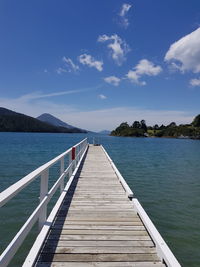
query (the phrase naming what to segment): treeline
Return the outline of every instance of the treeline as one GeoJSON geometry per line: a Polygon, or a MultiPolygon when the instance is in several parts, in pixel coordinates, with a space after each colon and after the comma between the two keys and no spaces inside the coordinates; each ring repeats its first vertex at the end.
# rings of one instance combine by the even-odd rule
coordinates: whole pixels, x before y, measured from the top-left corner
{"type": "Polygon", "coordinates": [[[160,127],[157,123],[153,126],[147,126],[145,120],[138,121],[134,121],[132,125],[130,125],[126,122],[121,123],[115,130],[111,132],[111,135],[116,136],[124,136],[145,137],[164,137],[185,138],[189,138],[200,139],[200,114],[195,117],[195,118],[191,124],[184,124],[178,125],[177,126],[175,122],[171,122],[168,126],[163,124],[160,127]]]}

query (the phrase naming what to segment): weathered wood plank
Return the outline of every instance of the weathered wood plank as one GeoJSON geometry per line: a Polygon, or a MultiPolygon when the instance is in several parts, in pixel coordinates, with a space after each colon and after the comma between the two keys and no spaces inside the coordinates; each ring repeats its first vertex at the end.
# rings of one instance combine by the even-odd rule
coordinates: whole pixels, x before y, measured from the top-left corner
{"type": "Polygon", "coordinates": [[[96,206],[103,205],[127,205],[128,203],[129,207],[131,205],[129,200],[116,201],[108,200],[99,200],[94,202],[90,200],[76,200],[74,198],[72,202],[69,202],[69,200],[65,200],[63,203],[63,205],[68,205],[70,203],[72,205],[80,206],[81,205],[92,205],[96,206]]]}
{"type": "Polygon", "coordinates": [[[67,218],[63,217],[64,218],[60,217],[59,216],[58,220],[65,222],[72,220],[73,221],[80,221],[84,224],[86,221],[89,222],[93,221],[96,222],[96,221],[99,222],[103,221],[112,222],[118,221],[125,222],[132,222],[133,220],[133,218],[112,218],[114,217],[107,218],[109,217],[105,218],[99,217],[100,218],[95,218],[89,217],[91,218],[82,217],[78,217],[72,216],[74,217],[65,217],[67,218]]]}
{"type": "MultiPolygon", "coordinates": [[[[68,210],[67,215],[69,217],[83,217],[81,218],[88,216],[88,218],[92,217],[94,218],[98,218],[102,216],[104,216],[110,218],[130,218],[134,216],[135,217],[136,215],[137,214],[132,211],[128,212],[126,210],[122,211],[118,212],[120,211],[97,211],[99,210],[80,211],[68,210]]],[[[61,216],[64,214],[66,214],[66,211],[64,210],[62,210],[58,213],[60,217],[61,216]]]]}
{"type": "Polygon", "coordinates": [[[51,232],[52,235],[121,235],[126,236],[124,235],[130,236],[130,235],[135,237],[136,236],[142,236],[147,235],[145,236],[149,237],[146,233],[146,231],[142,231],[126,230],[122,230],[106,229],[102,230],[90,229],[69,229],[62,229],[62,231],[61,231],[58,229],[53,228],[51,232]]]}
{"type": "Polygon", "coordinates": [[[165,267],[167,266],[159,262],[118,262],[43,262],[45,263],[40,262],[36,265],[39,267],[165,267]]]}
{"type": "MultiPolygon", "coordinates": [[[[115,241],[135,240],[136,238],[135,236],[119,235],[113,235],[109,234],[103,235],[88,235],[90,234],[84,235],[56,235],[50,234],[48,238],[50,239],[48,240],[89,240],[106,240],[115,241]]],[[[153,241],[139,241],[138,239],[138,243],[137,246],[154,246],[155,245],[151,242],[153,241]],[[142,242],[142,245],[141,244],[140,242],[142,242]]]]}
{"type": "Polygon", "coordinates": [[[145,253],[149,254],[156,253],[155,248],[147,247],[66,247],[50,246],[46,246],[44,250],[43,249],[43,253],[66,253],[70,253],[74,254],[74,253],[78,254],[87,253],[91,254],[102,253],[104,254],[117,253],[121,254],[124,253],[128,254],[133,253],[143,254],[145,253]]]}
{"type": "Polygon", "coordinates": [[[69,224],[57,223],[51,228],[54,229],[64,229],[83,230],[128,230],[126,231],[130,230],[134,231],[134,234],[137,235],[137,231],[139,231],[138,236],[139,234],[142,235],[148,235],[146,229],[144,232],[143,229],[144,229],[143,226],[141,228],[141,224],[136,222],[135,224],[127,225],[110,225],[104,224],[106,225],[90,224],[69,224]]]}
{"type": "Polygon", "coordinates": [[[159,261],[158,255],[154,254],[105,254],[58,254],[42,253],[40,257],[40,261],[48,261],[46,262],[53,261],[57,262],[62,261],[60,262],[67,261],[72,261],[76,262],[81,261],[87,261],[85,262],[92,261],[102,261],[100,262],[109,261],[117,262],[124,261],[151,261],[159,261]]]}
{"type": "Polygon", "coordinates": [[[99,246],[106,247],[130,247],[146,247],[153,247],[151,241],[141,240],[140,239],[138,243],[138,240],[114,240],[115,241],[110,240],[104,241],[106,240],[52,240],[54,239],[50,240],[48,239],[46,246],[52,246],[71,247],[76,247],[74,246],[83,247],[89,247],[87,246],[94,247],[101,247],[99,246]]]}
{"type": "MultiPolygon", "coordinates": [[[[93,226],[91,225],[111,226],[132,226],[138,223],[139,222],[141,222],[142,221],[138,218],[137,217],[130,221],[120,221],[122,220],[114,221],[103,221],[105,220],[99,221],[95,221],[91,220],[89,221],[71,220],[61,219],[58,217],[54,223],[53,225],[58,224],[64,223],[66,225],[88,225],[93,226]]],[[[142,225],[143,227],[143,224],[142,225]]]]}

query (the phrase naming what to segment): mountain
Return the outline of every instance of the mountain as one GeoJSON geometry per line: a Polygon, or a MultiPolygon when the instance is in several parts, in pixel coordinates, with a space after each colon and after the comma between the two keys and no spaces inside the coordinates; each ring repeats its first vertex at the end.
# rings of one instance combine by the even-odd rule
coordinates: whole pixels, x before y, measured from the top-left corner
{"type": "Polygon", "coordinates": [[[66,123],[59,119],[48,113],[44,113],[37,117],[38,120],[45,122],[54,126],[60,127],[64,127],[70,129],[74,131],[85,133],[87,132],[87,131],[73,126],[66,123]]]}
{"type": "Polygon", "coordinates": [[[53,126],[53,125],[46,123],[32,117],[19,113],[13,111],[2,107],[0,107],[0,132],[40,132],[61,133],[68,133],[77,132],[73,129],[69,129],[69,128],[53,126]]]}
{"type": "Polygon", "coordinates": [[[110,135],[111,131],[107,130],[103,130],[97,133],[100,133],[98,134],[110,135]]]}

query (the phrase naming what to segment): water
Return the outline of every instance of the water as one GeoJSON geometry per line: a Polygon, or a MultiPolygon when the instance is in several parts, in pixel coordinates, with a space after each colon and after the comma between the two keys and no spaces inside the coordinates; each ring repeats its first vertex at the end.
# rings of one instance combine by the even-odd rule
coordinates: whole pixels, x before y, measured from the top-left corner
{"type": "MultiPolygon", "coordinates": [[[[120,137],[100,136],[100,141],[104,146],[109,154],[150,217],[163,237],[170,247],[182,266],[200,266],[200,260],[199,256],[200,246],[200,236],[199,232],[200,226],[200,141],[196,140],[188,140],[149,138],[126,138],[120,137]]],[[[39,166],[46,162],[81,140],[87,136],[83,134],[10,133],[9,133],[0,133],[0,192],[39,166]]],[[[4,251],[3,250],[31,213],[38,203],[39,189],[39,179],[31,184],[16,197],[2,208],[0,212],[0,252],[4,251]]],[[[15,259],[9,266],[20,266],[37,233],[37,226],[35,226],[27,239],[25,244],[16,255],[15,259]]],[[[55,166],[50,175],[50,185],[57,179],[55,174],[59,166],[55,166]]],[[[55,198],[50,205],[51,207],[55,201],[55,198]]],[[[90,135],[90,143],[93,137],[90,135]]]]}

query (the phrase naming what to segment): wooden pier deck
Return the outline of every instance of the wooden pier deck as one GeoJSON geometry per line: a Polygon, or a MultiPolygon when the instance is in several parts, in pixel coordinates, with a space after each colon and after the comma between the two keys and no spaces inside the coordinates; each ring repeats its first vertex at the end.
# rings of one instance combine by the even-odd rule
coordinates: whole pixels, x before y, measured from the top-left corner
{"type": "Polygon", "coordinates": [[[44,267],[48,266],[57,267],[65,266],[78,267],[121,267],[125,266],[130,267],[162,267],[166,266],[159,257],[153,241],[146,229],[137,212],[132,201],[130,201],[110,161],[101,146],[90,146],[74,180],[70,187],[55,219],[37,260],[35,266],[44,267]]]}
{"type": "Polygon", "coordinates": [[[100,267],[182,267],[179,263],[136,198],[110,157],[102,146],[89,145],[86,138],[48,162],[39,167],[0,193],[0,207],[5,205],[32,182],[40,179],[39,203],[0,256],[0,267],[7,267],[31,231],[34,225],[38,223],[39,231],[32,247],[28,253],[22,267],[100,267]],[[49,172],[55,165],[60,166],[57,172],[58,178],[50,189],[49,182],[49,172]],[[48,204],[57,191],[58,198],[49,215],[47,211],[48,204]]]}

